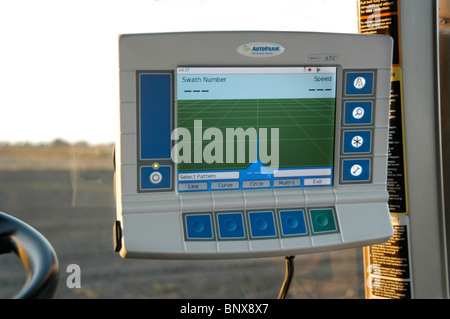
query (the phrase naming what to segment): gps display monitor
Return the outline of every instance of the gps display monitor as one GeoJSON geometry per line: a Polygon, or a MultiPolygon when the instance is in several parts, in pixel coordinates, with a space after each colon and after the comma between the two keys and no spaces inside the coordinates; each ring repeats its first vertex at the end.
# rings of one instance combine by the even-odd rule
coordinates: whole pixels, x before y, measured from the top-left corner
{"type": "Polygon", "coordinates": [[[203,33],[182,33],[123,35],[120,39],[120,127],[116,150],[116,177],[115,188],[117,208],[116,235],[116,249],[124,257],[155,258],[239,258],[289,255],[374,244],[387,240],[393,233],[387,202],[386,177],[392,40],[385,36],[282,32],[207,32],[203,33]]]}
{"type": "Polygon", "coordinates": [[[177,67],[177,133],[191,142],[186,144],[183,140],[176,144],[174,149],[178,172],[177,179],[178,191],[194,191],[198,190],[211,191],[235,189],[268,188],[302,186],[332,185],[334,146],[336,90],[336,67],[237,67],[221,68],[177,67]]]}

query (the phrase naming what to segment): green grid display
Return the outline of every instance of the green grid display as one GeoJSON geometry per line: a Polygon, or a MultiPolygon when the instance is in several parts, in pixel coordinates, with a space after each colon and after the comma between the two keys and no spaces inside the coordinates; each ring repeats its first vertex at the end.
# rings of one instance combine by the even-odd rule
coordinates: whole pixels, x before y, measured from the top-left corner
{"type": "MultiPolygon", "coordinates": [[[[262,128],[267,128],[268,140],[266,144],[268,148],[268,154],[272,154],[270,147],[271,128],[279,128],[279,168],[288,168],[317,167],[333,166],[335,111],[335,98],[304,99],[251,99],[235,100],[231,99],[221,100],[177,100],[177,127],[188,128],[193,142],[194,136],[194,120],[202,120],[202,133],[208,128],[212,127],[220,129],[225,142],[226,128],[255,128],[257,133],[262,128]]],[[[194,163],[194,156],[191,154],[191,163],[178,163],[178,171],[193,171],[239,169],[246,169],[256,158],[248,158],[248,138],[245,142],[246,158],[245,163],[237,163],[237,140],[234,141],[235,150],[233,163],[225,163],[225,143],[223,145],[224,163],[194,163]]],[[[212,141],[203,140],[202,149],[212,141]]],[[[192,143],[191,153],[195,151],[192,143]]]]}

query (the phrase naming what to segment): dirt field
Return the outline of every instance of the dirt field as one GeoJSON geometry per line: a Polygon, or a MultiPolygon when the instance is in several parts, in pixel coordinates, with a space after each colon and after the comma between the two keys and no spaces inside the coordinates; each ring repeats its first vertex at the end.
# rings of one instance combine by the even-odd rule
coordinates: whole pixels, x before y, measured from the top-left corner
{"type": "MultiPolygon", "coordinates": [[[[62,149],[44,150],[40,147],[32,150],[12,150],[0,145],[0,210],[25,221],[41,232],[52,244],[59,258],[60,281],[54,298],[276,298],[285,274],[285,262],[283,258],[250,259],[217,261],[122,260],[118,254],[113,252],[112,227],[115,217],[115,205],[113,195],[113,173],[110,147],[66,146],[62,149]],[[81,288],[69,289],[65,283],[69,274],[66,270],[69,264],[78,264],[81,269],[81,288]]],[[[364,284],[362,258],[362,249],[349,249],[335,252],[297,256],[295,260],[295,275],[287,298],[364,298],[364,284]]],[[[8,298],[19,290],[24,280],[24,271],[19,261],[13,254],[0,255],[0,298],[8,298]]]]}

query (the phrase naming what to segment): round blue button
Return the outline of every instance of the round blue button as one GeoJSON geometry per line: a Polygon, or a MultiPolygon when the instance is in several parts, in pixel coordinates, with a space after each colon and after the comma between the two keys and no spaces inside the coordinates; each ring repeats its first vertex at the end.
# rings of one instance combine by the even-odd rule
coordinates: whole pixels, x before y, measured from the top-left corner
{"type": "Polygon", "coordinates": [[[266,230],[268,226],[268,224],[266,220],[261,218],[258,218],[255,223],[256,227],[260,230],[266,230]]]}
{"type": "Polygon", "coordinates": [[[198,220],[194,222],[193,221],[192,228],[195,232],[199,232],[199,233],[205,230],[205,226],[203,222],[198,220]]]}
{"type": "Polygon", "coordinates": [[[232,232],[236,230],[237,229],[237,225],[235,221],[231,219],[229,219],[224,222],[224,226],[225,230],[230,231],[228,232],[232,232]]]}
{"type": "Polygon", "coordinates": [[[294,228],[298,227],[299,223],[298,219],[291,216],[286,219],[286,225],[289,227],[294,229],[294,228]]]}

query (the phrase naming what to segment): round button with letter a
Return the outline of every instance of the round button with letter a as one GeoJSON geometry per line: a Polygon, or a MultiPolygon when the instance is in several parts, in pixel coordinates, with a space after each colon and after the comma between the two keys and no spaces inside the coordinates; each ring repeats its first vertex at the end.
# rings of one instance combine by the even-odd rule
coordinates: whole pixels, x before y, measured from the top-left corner
{"type": "Polygon", "coordinates": [[[356,89],[360,89],[364,88],[364,87],[366,84],[366,79],[363,77],[361,76],[357,76],[359,77],[356,77],[353,83],[353,84],[356,89]]]}

